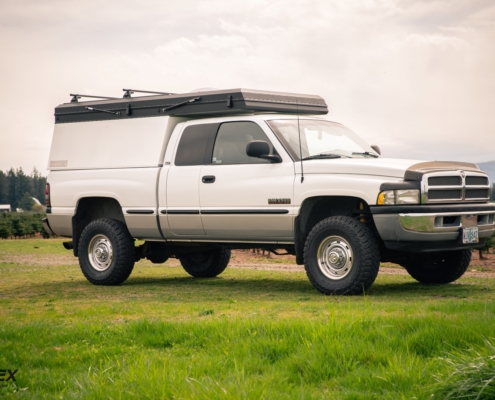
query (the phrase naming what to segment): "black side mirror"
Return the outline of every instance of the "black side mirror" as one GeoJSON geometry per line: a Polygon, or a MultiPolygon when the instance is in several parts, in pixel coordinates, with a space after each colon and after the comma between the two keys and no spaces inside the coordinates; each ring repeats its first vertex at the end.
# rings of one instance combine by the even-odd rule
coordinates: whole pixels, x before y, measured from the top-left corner
{"type": "Polygon", "coordinates": [[[379,147],[380,146],[374,145],[369,146],[377,153],[380,155],[381,155],[381,151],[379,147]]]}
{"type": "Polygon", "coordinates": [[[259,140],[255,140],[247,144],[246,149],[246,154],[250,157],[254,157],[259,158],[266,159],[274,163],[279,163],[283,161],[280,156],[276,154],[274,155],[270,155],[270,148],[268,143],[264,141],[259,140]]]}

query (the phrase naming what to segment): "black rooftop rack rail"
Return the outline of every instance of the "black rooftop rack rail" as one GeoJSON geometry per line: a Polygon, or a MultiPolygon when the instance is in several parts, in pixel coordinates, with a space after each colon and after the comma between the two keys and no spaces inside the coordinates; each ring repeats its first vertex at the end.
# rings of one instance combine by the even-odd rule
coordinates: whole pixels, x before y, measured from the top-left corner
{"type": "Polygon", "coordinates": [[[55,108],[55,124],[63,123],[110,120],[163,116],[167,115],[172,116],[205,117],[247,113],[264,112],[304,114],[328,114],[328,108],[323,98],[316,95],[310,95],[243,89],[215,90],[200,92],[180,94],[175,94],[160,92],[152,92],[128,89],[124,89],[125,93],[123,98],[112,98],[71,94],[72,98],[71,102],[62,104],[55,108]],[[133,92],[154,94],[149,96],[130,97],[133,92]],[[99,99],[83,102],[77,101],[82,97],[87,97],[99,99]]]}

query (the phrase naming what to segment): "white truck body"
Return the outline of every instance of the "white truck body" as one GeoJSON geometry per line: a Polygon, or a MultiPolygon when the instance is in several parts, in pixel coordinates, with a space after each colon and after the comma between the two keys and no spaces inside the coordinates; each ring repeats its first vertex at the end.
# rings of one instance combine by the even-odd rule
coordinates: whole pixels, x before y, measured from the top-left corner
{"type": "MultiPolygon", "coordinates": [[[[99,218],[113,218],[124,223],[131,237],[170,247],[171,256],[189,244],[246,248],[264,246],[272,250],[283,248],[296,256],[299,263],[304,262],[304,245],[319,220],[341,216],[351,217],[367,225],[376,237],[382,260],[408,257],[408,253],[436,252],[448,250],[459,251],[481,245],[495,230],[494,219],[495,207],[489,204],[490,184],[488,177],[473,164],[461,163],[443,163],[382,158],[368,152],[366,157],[311,158],[301,161],[296,148],[289,146],[271,121],[318,123],[327,119],[319,116],[245,112],[241,114],[203,118],[165,115],[56,123],[48,165],[50,172],[48,179],[50,203],[45,227],[49,232],[73,238],[76,256],[80,238],[87,224],[99,218]],[[270,146],[270,153],[278,157],[276,162],[228,162],[228,151],[243,152],[247,145],[226,142],[223,148],[216,147],[224,124],[260,129],[270,146]],[[421,193],[417,204],[389,205],[377,203],[382,192],[390,193],[397,189],[421,193]],[[468,227],[477,234],[478,242],[461,240],[463,229],[468,227]],[[201,158],[195,165],[183,165],[178,159],[201,158]],[[195,133],[204,139],[201,146],[195,142],[195,133]],[[447,184],[436,184],[443,176],[447,184]]],[[[346,249],[331,254],[344,261],[346,249]]]]}

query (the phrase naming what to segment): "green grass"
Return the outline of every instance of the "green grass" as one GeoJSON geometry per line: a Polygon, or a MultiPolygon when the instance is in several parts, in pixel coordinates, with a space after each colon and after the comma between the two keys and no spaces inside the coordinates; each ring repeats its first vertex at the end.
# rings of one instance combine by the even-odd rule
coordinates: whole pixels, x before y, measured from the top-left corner
{"type": "Polygon", "coordinates": [[[220,277],[213,279],[192,279],[175,263],[157,266],[145,261],[137,263],[132,275],[124,285],[116,287],[93,286],[85,280],[77,265],[38,265],[11,263],[10,259],[17,254],[58,258],[70,253],[61,247],[61,240],[0,241],[0,369],[18,369],[16,382],[0,382],[0,398],[138,398],[251,399],[255,398],[418,399],[443,398],[451,374],[469,360],[494,355],[486,340],[495,337],[495,279],[463,278],[454,284],[439,286],[422,285],[403,275],[380,275],[366,296],[346,297],[326,297],[317,292],[309,283],[304,273],[239,269],[228,269],[220,277]],[[462,362],[444,362],[452,354],[464,355],[462,362]]]}

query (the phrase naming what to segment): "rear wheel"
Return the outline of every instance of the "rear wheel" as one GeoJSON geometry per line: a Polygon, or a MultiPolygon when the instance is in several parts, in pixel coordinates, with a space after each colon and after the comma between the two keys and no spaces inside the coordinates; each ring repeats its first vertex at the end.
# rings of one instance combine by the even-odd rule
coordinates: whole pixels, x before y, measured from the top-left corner
{"type": "Polygon", "coordinates": [[[425,253],[414,255],[406,261],[401,264],[413,278],[422,283],[429,284],[445,284],[450,283],[458,279],[466,272],[471,260],[471,250],[463,250],[459,251],[449,251],[429,253],[425,253]]]}
{"type": "Polygon", "coordinates": [[[191,253],[180,256],[179,259],[181,264],[187,273],[194,277],[214,277],[222,273],[226,268],[230,260],[231,254],[230,249],[221,248],[221,249],[208,250],[191,253]]]}
{"type": "Polygon", "coordinates": [[[80,267],[86,278],[92,283],[96,285],[117,285],[123,283],[129,276],[132,272],[135,260],[134,242],[125,224],[119,221],[111,219],[98,219],[88,224],[83,231],[80,238],[78,250],[80,267]]]}
{"type": "Polygon", "coordinates": [[[308,278],[316,289],[325,294],[361,294],[370,287],[376,278],[379,267],[379,250],[378,245],[372,233],[365,225],[350,217],[339,216],[325,219],[314,226],[307,238],[304,250],[304,258],[305,268],[308,278]]]}

